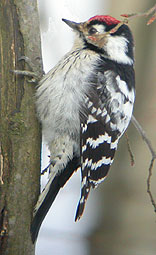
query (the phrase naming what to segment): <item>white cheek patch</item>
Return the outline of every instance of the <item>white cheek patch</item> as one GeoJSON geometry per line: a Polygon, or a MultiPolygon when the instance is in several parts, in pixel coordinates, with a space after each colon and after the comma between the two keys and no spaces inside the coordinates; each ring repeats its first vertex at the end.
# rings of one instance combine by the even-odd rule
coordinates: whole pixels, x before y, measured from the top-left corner
{"type": "Polygon", "coordinates": [[[127,64],[131,65],[133,64],[133,60],[129,57],[128,57],[126,53],[127,53],[128,49],[127,44],[128,44],[128,40],[122,36],[108,36],[108,40],[106,45],[104,47],[105,51],[107,52],[108,56],[110,59],[115,61],[119,63],[127,64]]]}

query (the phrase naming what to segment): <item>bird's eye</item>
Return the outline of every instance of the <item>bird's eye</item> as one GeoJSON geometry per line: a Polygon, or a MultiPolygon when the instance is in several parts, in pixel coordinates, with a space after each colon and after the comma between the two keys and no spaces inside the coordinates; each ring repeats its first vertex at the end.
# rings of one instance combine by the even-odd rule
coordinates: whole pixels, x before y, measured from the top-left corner
{"type": "Polygon", "coordinates": [[[91,27],[88,32],[90,35],[97,33],[97,29],[93,27],[91,27]]]}

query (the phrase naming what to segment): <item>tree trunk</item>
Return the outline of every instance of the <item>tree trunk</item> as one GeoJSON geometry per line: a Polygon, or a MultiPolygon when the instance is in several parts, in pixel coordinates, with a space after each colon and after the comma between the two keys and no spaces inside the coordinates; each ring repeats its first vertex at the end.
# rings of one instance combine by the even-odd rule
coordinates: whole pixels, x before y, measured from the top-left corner
{"type": "Polygon", "coordinates": [[[37,1],[27,0],[0,0],[0,78],[0,255],[31,255],[35,254],[34,247],[31,241],[30,230],[30,224],[32,217],[33,206],[36,202],[39,192],[40,160],[40,149],[41,137],[40,126],[36,118],[34,100],[35,86],[27,82],[27,78],[21,76],[17,76],[9,71],[18,69],[23,70],[29,67],[22,61],[17,60],[22,56],[27,56],[32,60],[36,67],[36,71],[42,73],[40,37],[39,22],[37,6],[37,1]]]}

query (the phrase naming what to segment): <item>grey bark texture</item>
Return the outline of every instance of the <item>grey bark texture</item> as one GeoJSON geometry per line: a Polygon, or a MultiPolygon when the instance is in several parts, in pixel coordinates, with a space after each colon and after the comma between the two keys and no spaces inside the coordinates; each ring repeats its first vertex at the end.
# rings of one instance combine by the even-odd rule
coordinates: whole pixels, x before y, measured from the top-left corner
{"type": "Polygon", "coordinates": [[[36,67],[36,71],[42,73],[40,37],[39,21],[37,5],[37,1],[25,0],[1,0],[0,3],[0,255],[35,255],[35,248],[31,241],[30,230],[30,225],[32,217],[33,206],[36,202],[39,192],[40,160],[40,151],[41,135],[40,126],[36,117],[34,99],[35,85],[28,83],[26,77],[19,76],[14,74],[9,70],[23,70],[28,69],[27,64],[22,61],[17,60],[22,56],[26,56],[30,58],[36,67]]]}

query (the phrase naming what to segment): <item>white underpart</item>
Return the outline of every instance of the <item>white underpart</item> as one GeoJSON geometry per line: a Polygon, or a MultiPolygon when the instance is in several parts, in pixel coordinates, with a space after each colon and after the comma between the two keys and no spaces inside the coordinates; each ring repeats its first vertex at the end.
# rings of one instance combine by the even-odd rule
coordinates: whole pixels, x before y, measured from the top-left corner
{"type": "Polygon", "coordinates": [[[73,149],[75,146],[75,144],[70,140],[68,136],[62,136],[60,139],[54,140],[49,148],[51,153],[51,160],[55,161],[56,162],[54,166],[51,166],[52,170],[50,173],[48,178],[49,178],[48,182],[40,195],[36,205],[35,204],[34,212],[34,216],[41,205],[49,191],[50,186],[53,180],[57,173],[63,169],[67,164],[70,159],[72,159],[73,155],[73,149]],[[65,141],[67,142],[64,142],[65,141]]]}
{"type": "MultiPolygon", "coordinates": [[[[44,137],[48,144],[55,138],[65,133],[71,134],[75,133],[78,137],[80,124],[79,121],[79,113],[80,107],[85,100],[85,95],[86,95],[90,85],[88,82],[88,77],[94,69],[94,68],[99,56],[96,54],[88,52],[76,50],[67,54],[49,73],[44,76],[40,83],[36,93],[37,99],[37,110],[39,118],[42,123],[42,129],[44,137]]],[[[89,106],[91,103],[89,101],[89,106]]],[[[91,117],[90,120],[92,122],[91,117]]]]}
{"type": "Polygon", "coordinates": [[[128,52],[128,48],[127,43],[128,45],[128,41],[125,37],[121,36],[108,36],[108,40],[106,44],[104,45],[104,49],[107,53],[109,58],[119,63],[127,64],[131,65],[133,64],[133,60],[129,57],[128,57],[126,53],[128,52]]]}
{"type": "MultiPolygon", "coordinates": [[[[86,95],[90,85],[88,82],[88,75],[92,72],[99,57],[97,54],[88,52],[88,55],[85,51],[73,50],[65,55],[61,61],[48,73],[43,78],[40,83],[36,93],[36,99],[37,112],[42,125],[42,131],[50,151],[50,159],[54,166],[51,166],[51,172],[49,176],[49,180],[45,188],[39,197],[39,199],[35,207],[34,214],[35,214],[41,205],[49,191],[50,186],[54,178],[58,172],[64,169],[68,162],[73,156],[73,150],[79,157],[79,140],[74,142],[72,139],[73,135],[79,138],[79,133],[80,119],[79,121],[80,107],[85,100],[89,99],[84,96],[86,95]]],[[[90,114],[88,121],[89,122],[82,127],[82,132],[87,131],[87,124],[97,121],[90,114]]],[[[92,104],[89,100],[88,104],[90,108],[92,104]]]]}

